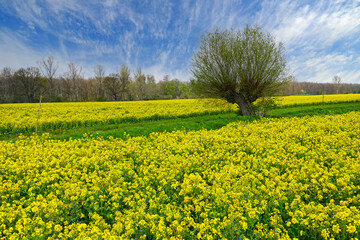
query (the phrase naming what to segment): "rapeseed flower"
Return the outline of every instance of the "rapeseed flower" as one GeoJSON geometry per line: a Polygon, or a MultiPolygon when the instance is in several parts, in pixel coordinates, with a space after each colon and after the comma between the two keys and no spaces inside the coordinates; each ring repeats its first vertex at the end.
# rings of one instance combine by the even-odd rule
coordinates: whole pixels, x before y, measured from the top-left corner
{"type": "Polygon", "coordinates": [[[262,119],[252,122],[235,122],[217,130],[185,131],[176,131],[169,133],[155,133],[147,137],[130,137],[126,139],[105,139],[89,135],[76,140],[63,141],[53,140],[47,135],[36,137],[21,137],[14,141],[0,141],[0,239],[42,238],[47,239],[139,239],[143,238],[174,239],[232,239],[236,238],[261,239],[306,239],[316,236],[320,239],[359,239],[360,215],[359,202],[360,182],[360,112],[352,112],[343,115],[274,119],[262,119]]]}

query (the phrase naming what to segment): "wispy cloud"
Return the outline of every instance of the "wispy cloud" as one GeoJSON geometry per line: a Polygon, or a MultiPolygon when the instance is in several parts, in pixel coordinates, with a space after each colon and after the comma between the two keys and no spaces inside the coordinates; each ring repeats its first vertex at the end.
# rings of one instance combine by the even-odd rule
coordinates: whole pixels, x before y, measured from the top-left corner
{"type": "Polygon", "coordinates": [[[351,77],[347,72],[354,72],[354,68],[358,63],[356,58],[351,57],[351,51],[359,51],[360,23],[360,2],[355,0],[353,1],[327,1],[325,0],[312,2],[308,1],[299,2],[297,1],[266,1],[262,1],[261,9],[254,20],[274,34],[277,38],[285,43],[289,54],[290,66],[293,70],[296,77],[300,81],[328,82],[336,74],[344,75],[344,81],[351,82],[360,82],[357,73],[351,77]]]}
{"type": "Polygon", "coordinates": [[[258,24],[285,43],[288,53],[290,67],[299,81],[327,82],[335,74],[342,74],[344,81],[360,82],[359,75],[354,68],[359,65],[360,13],[360,2],[356,0],[313,1],[267,0],[242,1],[238,0],[216,1],[197,0],[169,1],[164,0],[146,1],[126,1],[106,0],[102,1],[68,0],[59,1],[55,0],[36,1],[32,0],[0,0],[0,12],[7,16],[0,20],[4,25],[0,33],[0,48],[3,56],[12,56],[7,60],[0,60],[0,67],[11,65],[15,68],[30,65],[43,57],[52,55],[65,64],[70,61],[83,65],[85,76],[91,77],[93,73],[92,68],[97,64],[104,65],[108,73],[116,71],[116,67],[125,63],[133,68],[142,67],[145,73],[154,74],[159,81],[165,74],[185,80],[190,79],[189,69],[193,52],[197,50],[201,34],[216,28],[241,28],[248,24],[258,24]],[[21,53],[22,58],[16,61],[16,55],[21,53]]]}
{"type": "Polygon", "coordinates": [[[289,47],[294,47],[315,46],[318,50],[332,45],[337,41],[351,38],[359,34],[360,30],[360,6],[353,1],[317,1],[311,5],[307,4],[301,5],[297,2],[293,1],[289,1],[270,7],[266,5],[266,12],[259,16],[260,22],[268,21],[272,24],[265,24],[280,39],[288,43],[289,47]],[[267,17],[265,20],[263,16],[269,15],[273,10],[275,18],[267,17]]]}

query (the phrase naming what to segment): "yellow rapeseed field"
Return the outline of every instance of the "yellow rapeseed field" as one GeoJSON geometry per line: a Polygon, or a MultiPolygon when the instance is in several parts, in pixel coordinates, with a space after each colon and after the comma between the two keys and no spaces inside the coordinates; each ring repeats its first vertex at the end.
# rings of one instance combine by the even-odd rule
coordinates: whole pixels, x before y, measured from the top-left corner
{"type": "MultiPolygon", "coordinates": [[[[222,100],[206,99],[183,99],[181,100],[166,100],[144,101],[112,102],[82,102],[60,103],[43,103],[41,107],[39,122],[40,129],[49,130],[63,128],[67,129],[82,126],[91,126],[99,124],[119,123],[126,121],[135,121],[146,118],[173,118],[179,116],[202,114],[206,112],[220,112],[235,111],[239,108],[234,104],[230,104],[222,100]]],[[[0,104],[0,133],[12,132],[13,133],[33,132],[35,128],[37,119],[38,103],[23,103],[21,104],[0,104]]],[[[360,101],[360,94],[344,94],[340,95],[335,95],[295,96],[277,97],[277,102],[280,106],[285,105],[301,104],[325,102],[354,101],[360,101]]]]}
{"type": "Polygon", "coordinates": [[[339,102],[356,101],[360,101],[360,94],[334,94],[330,95],[311,95],[293,96],[277,97],[278,101],[280,105],[285,105],[304,104],[318,103],[325,102],[339,102]]]}
{"type": "MultiPolygon", "coordinates": [[[[206,112],[212,112],[231,111],[236,110],[235,106],[220,100],[200,99],[187,99],[185,100],[166,100],[144,101],[110,102],[82,102],[60,103],[42,103],[41,108],[39,122],[39,126],[44,129],[71,128],[81,126],[88,126],[98,124],[118,123],[126,120],[131,122],[139,119],[150,118],[157,118],[182,116],[186,115],[199,114],[206,112]]],[[[24,103],[20,104],[0,104],[0,132],[23,132],[23,128],[34,129],[36,125],[39,103],[24,103]]]]}
{"type": "Polygon", "coordinates": [[[351,112],[343,115],[272,119],[261,119],[257,121],[232,123],[218,130],[178,131],[167,133],[154,133],[148,137],[138,137],[125,139],[105,139],[86,136],[82,139],[65,141],[52,140],[45,135],[41,137],[21,137],[14,142],[0,141],[0,238],[6,239],[249,239],[360,239],[360,112],[351,112]]]}

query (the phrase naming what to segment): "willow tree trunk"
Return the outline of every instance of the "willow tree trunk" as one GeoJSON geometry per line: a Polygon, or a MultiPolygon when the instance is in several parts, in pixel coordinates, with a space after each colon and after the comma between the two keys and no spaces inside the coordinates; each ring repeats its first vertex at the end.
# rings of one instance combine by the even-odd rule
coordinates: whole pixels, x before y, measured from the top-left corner
{"type": "Polygon", "coordinates": [[[248,103],[244,98],[240,96],[236,96],[235,99],[235,100],[238,105],[243,116],[248,116],[253,114],[251,110],[250,111],[251,103],[248,103]]]}

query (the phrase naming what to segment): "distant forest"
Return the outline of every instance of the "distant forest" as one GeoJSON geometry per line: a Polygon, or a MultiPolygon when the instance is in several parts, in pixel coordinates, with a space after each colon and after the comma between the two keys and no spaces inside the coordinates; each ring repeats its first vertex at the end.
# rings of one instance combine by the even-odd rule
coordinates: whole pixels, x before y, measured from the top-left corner
{"type": "MultiPolygon", "coordinates": [[[[0,75],[0,103],[38,102],[42,95],[42,102],[84,101],[121,101],[144,100],[194,98],[199,97],[194,93],[190,82],[183,82],[178,79],[169,79],[169,75],[165,75],[162,80],[156,81],[154,76],[149,74],[145,75],[138,67],[132,77],[130,68],[126,65],[122,65],[117,72],[106,75],[102,66],[98,64],[94,69],[94,76],[85,80],[81,67],[73,62],[68,63],[68,70],[62,74],[57,74],[57,66],[54,62],[54,58],[50,57],[40,62],[38,67],[21,68],[16,70],[6,67],[1,70],[0,75]]],[[[334,77],[334,83],[316,83],[291,81],[279,95],[294,95],[307,94],[311,95],[320,94],[329,94],[360,93],[360,84],[354,84],[342,83],[340,77],[334,77]]]]}

